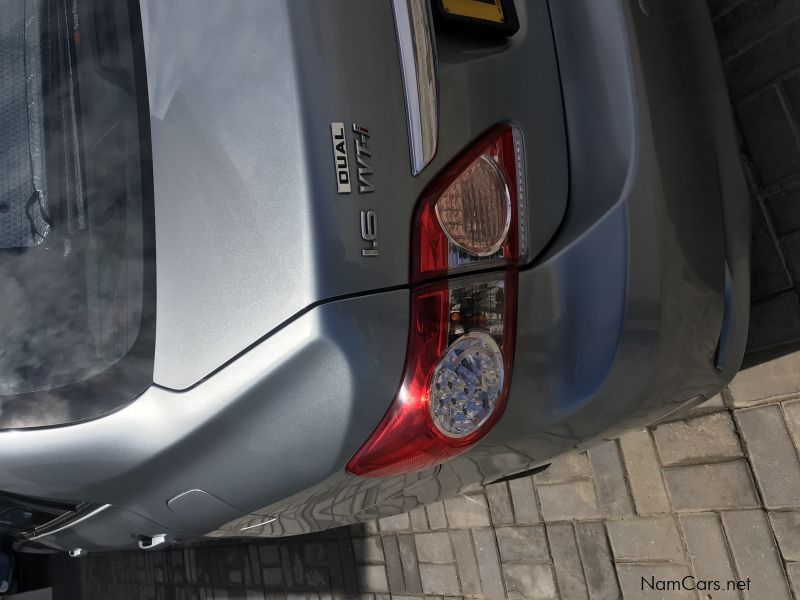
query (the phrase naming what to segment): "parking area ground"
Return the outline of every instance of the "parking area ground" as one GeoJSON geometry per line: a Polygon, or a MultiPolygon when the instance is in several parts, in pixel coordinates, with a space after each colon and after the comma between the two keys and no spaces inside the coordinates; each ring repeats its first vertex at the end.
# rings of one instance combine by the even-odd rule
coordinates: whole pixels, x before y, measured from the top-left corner
{"type": "Polygon", "coordinates": [[[800,353],[743,371],[724,393],[679,418],[648,430],[635,431],[584,452],[562,457],[543,473],[489,486],[483,491],[359,526],[306,537],[214,544],[150,553],[120,553],[90,556],[84,563],[84,597],[99,600],[309,598],[511,598],[593,600],[620,598],[765,599],[778,600],[800,598],[800,353]],[[704,581],[719,581],[722,590],[659,590],[673,580],[704,588],[704,581]],[[728,581],[739,582],[743,590],[727,590],[728,581]]]}

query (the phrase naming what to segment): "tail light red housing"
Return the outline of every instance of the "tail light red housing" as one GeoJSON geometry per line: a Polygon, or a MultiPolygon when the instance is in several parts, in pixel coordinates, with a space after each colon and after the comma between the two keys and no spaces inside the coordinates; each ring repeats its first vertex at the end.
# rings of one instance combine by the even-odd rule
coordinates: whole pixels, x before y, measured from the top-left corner
{"type": "Polygon", "coordinates": [[[410,330],[403,379],[398,394],[379,426],[346,466],[353,475],[376,477],[397,475],[435,466],[466,451],[489,432],[502,415],[506,404],[513,363],[517,306],[517,263],[526,250],[525,234],[524,164],[520,131],[508,125],[497,126],[479,139],[445,169],[422,194],[412,227],[412,288],[410,330]],[[442,278],[492,268],[497,271],[455,278],[442,278]]]}
{"type": "MultiPolygon", "coordinates": [[[[417,208],[412,233],[412,281],[420,281],[489,266],[514,266],[527,250],[525,230],[526,205],[524,196],[524,164],[522,154],[522,143],[520,131],[508,125],[501,125],[492,129],[472,145],[460,156],[426,189],[417,208]],[[470,168],[481,164],[489,164],[501,176],[509,211],[508,227],[495,252],[488,254],[472,253],[458,245],[445,231],[437,207],[470,168]]],[[[478,202],[471,202],[463,198],[465,220],[479,220],[483,206],[478,202]]]]}

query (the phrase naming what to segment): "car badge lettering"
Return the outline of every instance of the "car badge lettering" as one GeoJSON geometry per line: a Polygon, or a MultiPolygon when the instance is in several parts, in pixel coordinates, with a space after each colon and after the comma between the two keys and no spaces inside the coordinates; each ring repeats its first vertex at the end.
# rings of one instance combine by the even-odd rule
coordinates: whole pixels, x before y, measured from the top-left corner
{"type": "Polygon", "coordinates": [[[379,256],[378,229],[377,213],[373,210],[362,210],[360,219],[361,223],[361,236],[364,241],[369,242],[369,248],[362,248],[362,256],[367,257],[375,257],[379,256]]]}
{"type": "Polygon", "coordinates": [[[331,122],[331,130],[332,144],[336,176],[338,194],[351,193],[351,187],[349,165],[347,150],[347,143],[344,124],[340,122],[331,122]]]}
{"type": "Polygon", "coordinates": [[[371,193],[375,191],[375,187],[368,178],[374,173],[370,161],[372,154],[368,144],[370,136],[370,129],[354,123],[352,127],[355,137],[354,141],[358,174],[359,193],[371,193]]]}

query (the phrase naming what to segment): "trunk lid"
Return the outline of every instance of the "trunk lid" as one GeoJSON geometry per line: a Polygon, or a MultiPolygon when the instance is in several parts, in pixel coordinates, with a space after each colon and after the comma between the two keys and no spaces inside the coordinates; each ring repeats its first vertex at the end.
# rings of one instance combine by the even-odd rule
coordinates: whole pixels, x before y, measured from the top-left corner
{"type": "Polygon", "coordinates": [[[409,229],[413,208],[424,181],[411,176],[403,89],[392,9],[390,2],[268,2],[245,0],[232,5],[211,0],[142,1],[151,113],[157,241],[158,290],[155,382],[179,390],[197,382],[305,308],[322,300],[402,285],[408,281],[409,229]],[[338,193],[331,123],[342,123],[351,181],[351,193],[338,193]],[[376,211],[378,240],[361,239],[362,211],[376,211]],[[355,139],[368,147],[361,160],[369,172],[359,185],[355,139]],[[354,123],[369,130],[369,137],[353,132],[354,123]],[[380,252],[365,256],[361,250],[373,249],[376,240],[380,252]]]}

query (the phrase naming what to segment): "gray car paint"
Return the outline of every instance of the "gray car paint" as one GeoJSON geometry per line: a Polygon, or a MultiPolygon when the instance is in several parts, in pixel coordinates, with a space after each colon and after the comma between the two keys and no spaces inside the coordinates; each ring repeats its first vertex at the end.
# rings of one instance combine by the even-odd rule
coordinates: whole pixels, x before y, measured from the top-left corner
{"type": "Polygon", "coordinates": [[[183,394],[154,386],[130,406],[102,419],[55,429],[0,433],[0,452],[4,456],[2,490],[46,498],[107,498],[106,502],[130,510],[172,531],[200,533],[217,525],[220,521],[190,523],[169,508],[167,502],[181,492],[200,488],[236,508],[228,518],[255,511],[269,500],[287,497],[339,470],[377,426],[399,386],[404,358],[408,316],[408,291],[398,291],[326,304],[305,314],[202,383],[183,394]]]}
{"type": "Polygon", "coordinates": [[[238,0],[234,6],[209,0],[142,1],[150,99],[156,214],[158,297],[154,382],[170,389],[187,389],[307,307],[323,300],[408,284],[412,211],[421,192],[441,168],[465,146],[497,122],[513,119],[525,133],[532,218],[531,257],[548,242],[563,216],[567,192],[566,145],[557,70],[545,1],[520,6],[526,24],[508,45],[448,43],[439,56],[441,118],[439,154],[419,177],[411,177],[403,91],[390,1],[342,0],[335,2],[238,0]],[[337,195],[331,153],[330,122],[360,123],[371,129],[375,193],[337,195]],[[381,253],[377,258],[361,257],[360,210],[377,210],[381,253]]]}
{"type": "MultiPolygon", "coordinates": [[[[570,204],[561,230],[539,259],[520,272],[518,339],[508,410],[493,431],[469,453],[434,469],[401,477],[371,480],[346,475],[344,465],[381,419],[400,382],[408,315],[408,290],[402,289],[327,303],[308,310],[190,390],[180,393],[155,386],[126,409],[97,421],[52,430],[0,433],[0,451],[5,459],[0,488],[43,497],[107,502],[143,518],[143,525],[127,524],[130,535],[149,529],[148,520],[183,538],[209,530],[213,536],[282,535],[316,530],[406,510],[543,463],[559,453],[614,435],[621,427],[645,424],[686,403],[717,392],[734,375],[746,338],[748,279],[747,193],[733,140],[733,127],[717,54],[708,50],[714,36],[705,6],[688,0],[657,2],[651,22],[638,12],[638,3],[625,0],[576,0],[551,6],[570,142],[570,204]],[[227,524],[182,521],[165,503],[178,492],[200,487],[233,507],[227,524]],[[727,350],[733,358],[722,372],[711,361],[726,309],[722,297],[725,264],[732,271],[734,323],[727,350]],[[702,159],[697,168],[673,155],[693,136],[710,141],[713,158],[702,159]],[[705,245],[699,228],[684,229],[698,202],[716,232],[705,245]],[[678,66],[666,59],[678,48],[691,54],[699,66],[678,66]],[[686,199],[672,187],[683,176],[699,188],[686,199]],[[277,522],[241,532],[261,515],[278,515],[277,522]],[[696,95],[686,96],[681,81],[695,85],[696,95]]],[[[96,549],[119,544],[120,534],[86,535],[87,522],[47,542],[65,548],[81,543],[96,549]]],[[[465,52],[456,40],[440,39],[440,54],[465,52]]],[[[100,516],[91,526],[95,532],[118,522],[100,516]]],[[[442,131],[443,144],[461,135],[447,130],[442,131]]],[[[525,129],[527,150],[536,133],[525,129]]]]}

